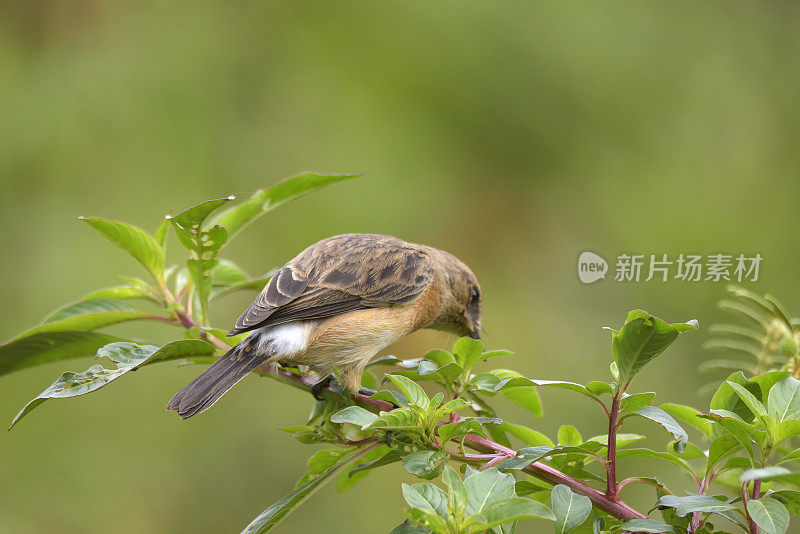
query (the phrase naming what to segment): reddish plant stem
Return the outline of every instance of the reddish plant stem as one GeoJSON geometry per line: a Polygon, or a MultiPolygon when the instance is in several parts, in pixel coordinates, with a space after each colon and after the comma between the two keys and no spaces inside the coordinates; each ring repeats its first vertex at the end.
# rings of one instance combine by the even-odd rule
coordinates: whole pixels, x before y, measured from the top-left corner
{"type": "MultiPolygon", "coordinates": [[[[700,527],[700,523],[702,515],[702,512],[693,512],[691,522],[690,528],[690,532],[695,533],[700,527]]],[[[705,493],[710,475],[702,478],[698,491],[697,495],[704,495],[705,493]]]]}
{"type": "MultiPolygon", "coordinates": [[[[741,494],[745,515],[747,519],[749,531],[750,534],[759,534],[759,528],[752,518],[747,510],[747,504],[751,497],[748,491],[749,483],[743,483],[741,487],[741,494]]],[[[754,483],[752,497],[757,499],[760,493],[761,480],[756,480],[754,483]]]]}
{"type": "Polygon", "coordinates": [[[619,489],[617,483],[616,463],[617,455],[617,439],[618,419],[621,393],[617,391],[614,396],[609,413],[609,419],[607,443],[607,483],[606,496],[611,499],[615,500],[619,500],[619,489]]]}
{"type": "MultiPolygon", "coordinates": [[[[527,473],[539,479],[554,485],[561,484],[566,485],[574,492],[588,497],[596,507],[623,520],[636,519],[645,519],[646,517],[623,502],[609,498],[601,492],[541,462],[535,462],[523,469],[527,473]]],[[[517,455],[514,450],[482,437],[468,434],[464,443],[471,448],[483,452],[501,452],[513,456],[517,455]]]]}

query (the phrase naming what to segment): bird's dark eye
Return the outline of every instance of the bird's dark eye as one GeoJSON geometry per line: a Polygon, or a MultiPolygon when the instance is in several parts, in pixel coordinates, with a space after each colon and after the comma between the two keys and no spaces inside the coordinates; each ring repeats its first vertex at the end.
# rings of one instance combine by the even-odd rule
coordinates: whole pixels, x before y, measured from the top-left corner
{"type": "Polygon", "coordinates": [[[479,301],[480,295],[479,291],[475,288],[473,288],[471,292],[471,297],[470,304],[475,304],[479,301]]]}

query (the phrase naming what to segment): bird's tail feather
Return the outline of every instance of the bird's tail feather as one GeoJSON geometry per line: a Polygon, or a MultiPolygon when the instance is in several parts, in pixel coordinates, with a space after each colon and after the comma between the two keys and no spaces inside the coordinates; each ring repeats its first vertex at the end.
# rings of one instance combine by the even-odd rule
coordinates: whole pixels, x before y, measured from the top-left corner
{"type": "Polygon", "coordinates": [[[257,344],[251,344],[244,341],[222,356],[207,369],[173,397],[167,405],[167,410],[177,411],[180,417],[186,419],[209,408],[225,393],[243,378],[267,359],[269,355],[268,351],[260,350],[257,344]]]}

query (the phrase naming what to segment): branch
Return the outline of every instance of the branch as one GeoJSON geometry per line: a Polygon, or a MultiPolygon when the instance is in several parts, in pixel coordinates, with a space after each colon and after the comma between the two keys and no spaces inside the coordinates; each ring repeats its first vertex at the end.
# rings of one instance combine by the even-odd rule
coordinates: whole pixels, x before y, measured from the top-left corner
{"type": "MultiPolygon", "coordinates": [[[[554,485],[561,484],[566,485],[574,492],[588,497],[595,507],[623,520],[638,519],[647,519],[645,515],[635,510],[625,503],[607,496],[601,492],[576,479],[565,474],[558,470],[540,462],[535,462],[522,469],[527,473],[539,479],[554,485]]],[[[263,365],[254,370],[257,374],[270,377],[298,389],[309,392],[313,383],[308,379],[276,366],[268,365],[263,365]]],[[[488,439],[476,435],[466,434],[463,443],[470,448],[482,453],[498,453],[506,457],[515,457],[518,453],[513,449],[509,448],[488,439]]],[[[391,403],[358,394],[352,398],[358,406],[375,411],[390,411],[395,408],[391,403]]],[[[323,395],[336,398],[340,395],[329,387],[322,390],[323,395]]]]}
{"type": "Polygon", "coordinates": [[[621,393],[618,389],[615,393],[608,416],[609,420],[607,442],[607,484],[606,495],[613,500],[619,500],[619,489],[617,485],[616,468],[618,419],[621,393]]]}

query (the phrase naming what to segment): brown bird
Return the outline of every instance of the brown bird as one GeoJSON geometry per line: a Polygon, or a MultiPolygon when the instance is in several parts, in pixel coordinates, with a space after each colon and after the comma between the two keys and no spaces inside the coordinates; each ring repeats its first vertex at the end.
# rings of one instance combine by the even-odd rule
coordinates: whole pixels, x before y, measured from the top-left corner
{"type": "Polygon", "coordinates": [[[406,335],[420,329],[429,328],[479,339],[482,301],[480,285],[472,271],[452,254],[430,247],[406,242],[391,236],[367,234],[346,234],[331,237],[311,245],[279,270],[236,323],[229,336],[250,331],[249,335],[171,399],[166,408],[186,418],[206,410],[248,373],[265,362],[308,366],[323,378],[312,391],[316,396],[333,374],[352,395],[358,392],[364,367],[377,352],[406,335]]]}

